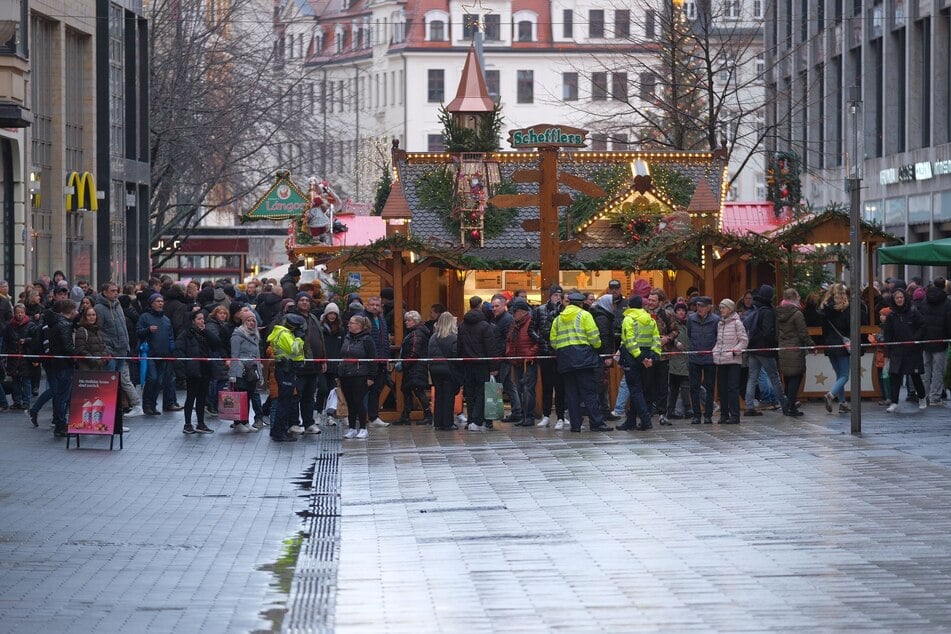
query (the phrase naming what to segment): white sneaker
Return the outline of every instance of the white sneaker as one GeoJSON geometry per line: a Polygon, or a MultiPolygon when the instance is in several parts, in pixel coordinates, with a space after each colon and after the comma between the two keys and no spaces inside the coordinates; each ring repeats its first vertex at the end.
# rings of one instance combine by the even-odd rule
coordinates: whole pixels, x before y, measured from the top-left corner
{"type": "Polygon", "coordinates": [[[122,429],[123,433],[128,433],[131,431],[129,427],[125,426],[123,426],[122,429]]]}
{"type": "Polygon", "coordinates": [[[370,425],[377,427],[386,427],[390,426],[390,423],[384,421],[378,417],[369,423],[371,424],[370,425]]]}
{"type": "Polygon", "coordinates": [[[615,416],[622,419],[626,418],[627,413],[625,412],[627,411],[617,411],[615,410],[611,413],[615,416]]]}
{"type": "Polygon", "coordinates": [[[254,431],[258,431],[269,424],[267,417],[263,416],[256,416],[254,422],[252,426],[254,431]]]}
{"type": "Polygon", "coordinates": [[[928,405],[926,399],[920,399],[918,405],[919,410],[923,410],[927,409],[928,405]]]}
{"type": "Polygon", "coordinates": [[[475,423],[470,423],[465,427],[470,431],[483,431],[484,427],[475,423]]]}
{"type": "Polygon", "coordinates": [[[305,429],[304,428],[304,433],[311,434],[318,434],[322,433],[319,427],[316,423],[309,426],[305,429]]]}
{"type": "Polygon", "coordinates": [[[356,429],[352,428],[351,428],[344,434],[344,438],[348,439],[352,439],[356,437],[358,433],[356,429]]]}
{"type": "Polygon", "coordinates": [[[233,431],[237,433],[250,433],[257,430],[252,429],[247,423],[238,423],[233,427],[233,431]]]}
{"type": "Polygon", "coordinates": [[[288,429],[289,432],[294,433],[300,434],[304,432],[304,428],[302,426],[298,425],[295,424],[288,429]]]}
{"type": "Polygon", "coordinates": [[[550,420],[548,416],[544,416],[539,422],[536,426],[539,427],[548,427],[550,423],[550,420]]]}
{"type": "Polygon", "coordinates": [[[887,413],[893,413],[897,411],[898,409],[898,405],[897,403],[893,403],[887,407],[886,410],[887,413]]]}
{"type": "Polygon", "coordinates": [[[368,437],[368,430],[365,428],[361,428],[358,433],[357,431],[356,438],[359,439],[367,439],[368,437]]]}
{"type": "Polygon", "coordinates": [[[132,408],[130,412],[123,416],[127,418],[132,417],[143,416],[144,412],[142,407],[143,406],[139,405],[132,408]]]}
{"type": "Polygon", "coordinates": [[[457,422],[461,424],[464,424],[468,422],[467,417],[465,413],[461,413],[457,415],[456,416],[457,422]]]}
{"type": "Polygon", "coordinates": [[[562,419],[558,419],[555,424],[554,427],[555,430],[560,430],[564,429],[565,425],[565,421],[562,419]]]}

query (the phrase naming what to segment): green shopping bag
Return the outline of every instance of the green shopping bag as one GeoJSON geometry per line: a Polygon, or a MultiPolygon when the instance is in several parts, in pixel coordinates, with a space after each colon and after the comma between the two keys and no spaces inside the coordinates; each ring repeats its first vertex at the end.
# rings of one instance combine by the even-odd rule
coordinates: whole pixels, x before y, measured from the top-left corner
{"type": "Polygon", "coordinates": [[[504,406],[502,392],[502,385],[495,380],[495,377],[490,377],[490,380],[484,384],[484,417],[486,421],[501,420],[504,418],[504,406]]]}

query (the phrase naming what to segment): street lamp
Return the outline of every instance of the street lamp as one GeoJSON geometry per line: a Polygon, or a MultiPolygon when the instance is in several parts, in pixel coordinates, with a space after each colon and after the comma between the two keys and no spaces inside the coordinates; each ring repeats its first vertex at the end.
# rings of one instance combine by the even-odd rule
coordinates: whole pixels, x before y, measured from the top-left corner
{"type": "Polygon", "coordinates": [[[861,183],[864,173],[864,131],[861,87],[853,85],[849,89],[847,124],[848,128],[846,154],[847,182],[850,195],[850,286],[851,290],[850,311],[850,338],[852,343],[850,353],[850,377],[852,398],[851,423],[851,434],[861,432],[861,280],[861,198],[860,193],[861,183]]]}

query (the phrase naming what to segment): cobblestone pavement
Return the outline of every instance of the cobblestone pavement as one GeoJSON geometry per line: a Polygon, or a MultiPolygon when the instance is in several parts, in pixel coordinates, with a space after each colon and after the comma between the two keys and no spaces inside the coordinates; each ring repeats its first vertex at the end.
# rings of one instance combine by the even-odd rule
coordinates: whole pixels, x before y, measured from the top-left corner
{"type": "Polygon", "coordinates": [[[283,631],[389,632],[872,631],[951,631],[951,456],[951,409],[915,410],[907,403],[895,418],[866,403],[862,436],[850,436],[848,416],[828,415],[814,404],[795,423],[773,412],[737,426],[690,425],[683,421],[647,432],[573,433],[499,425],[492,432],[438,432],[417,426],[373,429],[368,441],[339,441],[339,428],[297,443],[275,444],[261,434],[232,435],[222,421],[213,437],[181,435],[181,414],[132,419],[124,450],[109,452],[101,439],[84,441],[82,450],[67,450],[51,437],[47,414],[35,431],[20,412],[0,415],[0,632],[249,632],[281,629],[280,622],[266,619],[286,603],[283,631]],[[296,557],[295,538],[303,535],[296,573],[285,576],[281,594],[273,564],[296,557]]]}

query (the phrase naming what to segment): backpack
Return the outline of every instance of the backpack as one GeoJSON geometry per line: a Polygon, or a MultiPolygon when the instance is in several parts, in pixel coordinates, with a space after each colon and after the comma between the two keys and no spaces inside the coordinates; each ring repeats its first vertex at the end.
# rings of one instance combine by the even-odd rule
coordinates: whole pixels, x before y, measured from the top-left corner
{"type": "Polygon", "coordinates": [[[26,352],[32,355],[45,355],[50,353],[49,325],[44,323],[38,332],[31,338],[30,343],[26,352]]]}

